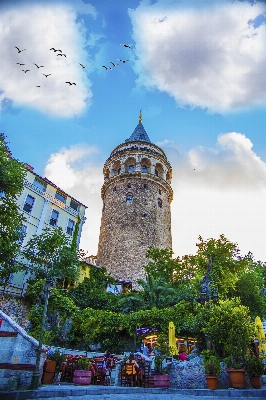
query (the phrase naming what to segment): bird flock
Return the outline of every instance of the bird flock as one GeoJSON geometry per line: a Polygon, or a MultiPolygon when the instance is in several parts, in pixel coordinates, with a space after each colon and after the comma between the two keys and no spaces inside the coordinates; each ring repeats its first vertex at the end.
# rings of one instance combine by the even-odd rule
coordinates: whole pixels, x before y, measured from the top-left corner
{"type": "MultiPolygon", "coordinates": [[[[124,64],[127,62],[128,62],[132,59],[118,59],[116,60],[121,62],[119,63],[116,63],[112,61],[109,62],[112,64],[112,67],[110,67],[105,65],[101,66],[106,69],[104,70],[111,70],[115,67],[120,65],[120,63],[124,64]]],[[[124,44],[120,44],[120,45],[133,51],[135,50],[129,45],[125,44],[124,44]]]]}
{"type": "MultiPolygon", "coordinates": [[[[111,70],[115,67],[120,65],[121,64],[119,63],[124,64],[132,59],[118,59],[116,60],[120,62],[120,63],[112,62],[114,61],[110,61],[111,67],[103,65],[102,67],[106,70],[111,70]]],[[[56,56],[63,57],[67,58],[66,54],[60,49],[56,49],[53,47],[48,50],[55,52],[53,53],[57,53],[56,56]]],[[[124,44],[120,44],[120,45],[133,51],[135,50],[129,45],[125,44],[124,44]]],[[[18,53],[18,54],[24,52],[22,51],[26,51],[26,49],[20,49],[19,47],[15,46],[13,46],[17,49],[18,53]]],[[[37,67],[38,71],[41,68],[46,68],[42,65],[39,65],[35,63],[32,64],[37,67]]],[[[47,78],[53,74],[50,73],[42,73],[43,76],[47,78]]],[[[20,70],[26,74],[26,73],[31,72],[31,70],[25,68],[25,69],[20,70]]],[[[65,83],[69,84],[69,86],[75,85],[76,86],[75,82],[66,81],[65,83]]],[[[25,66],[26,64],[18,62],[15,63],[20,66],[25,66]]],[[[78,64],[84,69],[88,66],[80,63],[78,64]]],[[[41,85],[37,85],[36,87],[41,87],[41,85]]]]}
{"type": "MultiPolygon", "coordinates": [[[[58,53],[57,56],[66,57],[67,57],[66,54],[63,53],[61,49],[56,49],[53,47],[49,50],[55,53],[59,52],[58,53]]],[[[18,51],[18,53],[23,53],[21,52],[26,51],[26,49],[20,49],[16,46],[14,46],[18,51]]],[[[43,65],[39,65],[35,63],[33,63],[38,69],[43,68],[45,67],[43,65]]],[[[76,84],[77,83],[68,81],[64,83],[70,84],[69,85],[69,86],[76,85],[76,84]]],[[[46,78],[52,75],[51,73],[46,74],[44,73],[41,74],[46,78]]],[[[29,69],[22,69],[22,72],[26,73],[32,71],[29,69]]],[[[15,64],[18,64],[20,66],[25,66],[25,64],[23,63],[18,62],[15,64]]],[[[88,65],[84,65],[80,63],[80,64],[83,69],[88,65]]],[[[41,87],[41,85],[37,85],[36,87],[41,87]]]]}

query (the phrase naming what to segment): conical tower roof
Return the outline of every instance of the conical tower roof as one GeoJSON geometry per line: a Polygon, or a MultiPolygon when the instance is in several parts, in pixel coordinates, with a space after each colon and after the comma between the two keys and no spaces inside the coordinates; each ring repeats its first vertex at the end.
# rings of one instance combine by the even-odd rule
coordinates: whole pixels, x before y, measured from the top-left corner
{"type": "Polygon", "coordinates": [[[151,142],[147,134],[143,125],[142,124],[142,112],[140,112],[139,121],[139,122],[135,129],[131,135],[130,138],[125,140],[125,142],[141,141],[148,142],[152,143],[151,142]]]}

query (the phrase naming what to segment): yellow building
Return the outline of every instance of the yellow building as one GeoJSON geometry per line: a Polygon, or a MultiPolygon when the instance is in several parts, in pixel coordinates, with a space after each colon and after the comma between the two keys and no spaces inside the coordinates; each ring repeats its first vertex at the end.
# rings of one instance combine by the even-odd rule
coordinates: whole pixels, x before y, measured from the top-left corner
{"type": "MultiPolygon", "coordinates": [[[[28,170],[26,178],[24,182],[24,188],[17,200],[17,204],[23,213],[25,220],[23,227],[24,238],[22,244],[23,247],[33,235],[39,235],[47,227],[61,227],[67,236],[72,237],[77,223],[79,224],[79,228],[77,240],[77,247],[79,244],[83,225],[86,219],[85,214],[86,206],[71,196],[66,193],[49,180],[38,175],[33,170],[33,168],[27,165],[28,170]]],[[[25,286],[28,275],[24,273],[18,273],[13,276],[10,281],[10,292],[18,292],[25,286]]]]}

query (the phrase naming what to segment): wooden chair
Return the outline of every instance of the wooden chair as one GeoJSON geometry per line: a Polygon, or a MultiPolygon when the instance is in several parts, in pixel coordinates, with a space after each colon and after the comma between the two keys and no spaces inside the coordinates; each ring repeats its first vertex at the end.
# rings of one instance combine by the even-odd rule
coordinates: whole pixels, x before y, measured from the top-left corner
{"type": "Polygon", "coordinates": [[[78,369],[78,359],[73,357],[72,359],[67,361],[67,363],[65,367],[64,376],[64,381],[67,382],[72,382],[73,377],[74,373],[75,370],[78,369]]]}
{"type": "Polygon", "coordinates": [[[97,362],[96,363],[96,368],[94,380],[94,384],[99,385],[104,385],[106,374],[106,369],[104,365],[104,361],[99,361],[97,362]]]}
{"type": "Polygon", "coordinates": [[[137,373],[136,366],[135,368],[134,364],[126,363],[121,366],[120,379],[121,377],[121,386],[136,386],[137,373]]]}
{"type": "Polygon", "coordinates": [[[149,388],[151,383],[150,380],[151,371],[151,367],[150,363],[146,363],[143,369],[142,378],[142,386],[148,388],[149,388]]]}

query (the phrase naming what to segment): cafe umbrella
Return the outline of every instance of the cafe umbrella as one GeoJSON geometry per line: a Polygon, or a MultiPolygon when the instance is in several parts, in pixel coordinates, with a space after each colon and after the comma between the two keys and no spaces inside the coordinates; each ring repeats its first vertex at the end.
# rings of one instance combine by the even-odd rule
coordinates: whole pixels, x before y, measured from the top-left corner
{"type": "Polygon", "coordinates": [[[171,350],[172,355],[176,355],[178,354],[178,350],[176,344],[175,330],[175,326],[173,322],[169,322],[169,346],[171,350]]]}

